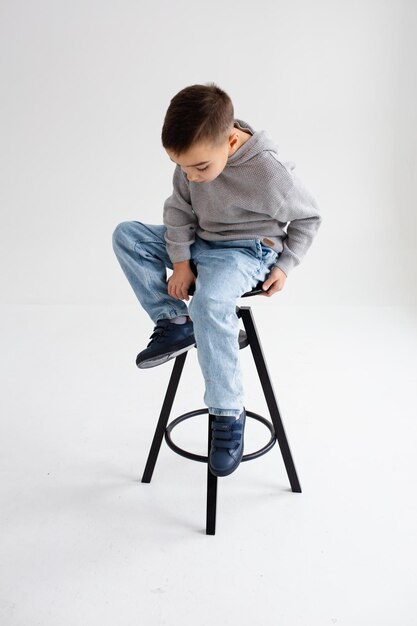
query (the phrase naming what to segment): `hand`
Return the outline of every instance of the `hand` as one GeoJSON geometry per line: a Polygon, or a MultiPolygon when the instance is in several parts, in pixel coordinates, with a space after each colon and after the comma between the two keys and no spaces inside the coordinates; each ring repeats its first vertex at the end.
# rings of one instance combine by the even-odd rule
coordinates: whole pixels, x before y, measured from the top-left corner
{"type": "Polygon", "coordinates": [[[282,290],[284,286],[287,277],[285,273],[281,269],[277,267],[273,267],[267,279],[263,283],[262,287],[265,291],[261,295],[269,297],[275,293],[282,290]]]}
{"type": "Polygon", "coordinates": [[[173,273],[168,282],[167,290],[169,295],[177,299],[189,301],[188,289],[195,281],[195,276],[190,267],[189,261],[182,261],[184,262],[174,263],[173,268],[173,273]]]}

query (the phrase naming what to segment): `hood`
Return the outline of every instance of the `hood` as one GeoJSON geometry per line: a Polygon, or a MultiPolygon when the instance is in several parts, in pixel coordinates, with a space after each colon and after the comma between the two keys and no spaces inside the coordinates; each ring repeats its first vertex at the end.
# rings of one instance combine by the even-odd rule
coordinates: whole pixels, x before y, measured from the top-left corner
{"type": "Polygon", "coordinates": [[[270,139],[264,130],[256,131],[246,122],[240,119],[235,119],[235,126],[243,130],[248,130],[253,134],[233,155],[228,158],[226,166],[231,166],[240,165],[253,157],[263,151],[271,151],[278,153],[278,145],[270,139]]]}

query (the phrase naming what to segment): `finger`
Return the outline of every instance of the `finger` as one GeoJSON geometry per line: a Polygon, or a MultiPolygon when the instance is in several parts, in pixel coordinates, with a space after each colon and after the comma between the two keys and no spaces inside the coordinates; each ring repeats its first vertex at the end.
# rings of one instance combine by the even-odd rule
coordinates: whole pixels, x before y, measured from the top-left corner
{"type": "Polygon", "coordinates": [[[263,290],[263,291],[260,295],[264,296],[269,297],[270,293],[270,289],[265,289],[267,290],[263,290]]]}
{"type": "Polygon", "coordinates": [[[263,284],[263,288],[265,291],[269,291],[276,282],[276,281],[272,279],[267,279],[263,284]]]}
{"type": "Polygon", "coordinates": [[[274,282],[271,286],[263,295],[270,297],[279,290],[276,282],[274,282]]]}

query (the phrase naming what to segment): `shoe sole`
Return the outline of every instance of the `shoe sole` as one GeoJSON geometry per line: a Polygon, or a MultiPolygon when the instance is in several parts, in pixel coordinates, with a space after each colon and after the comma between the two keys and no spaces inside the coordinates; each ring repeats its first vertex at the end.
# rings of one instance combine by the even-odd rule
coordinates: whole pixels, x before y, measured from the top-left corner
{"type": "Polygon", "coordinates": [[[147,369],[155,367],[168,361],[180,355],[195,346],[195,343],[180,349],[174,352],[158,356],[153,359],[149,359],[141,362],[136,366],[140,369],[147,369]]]}

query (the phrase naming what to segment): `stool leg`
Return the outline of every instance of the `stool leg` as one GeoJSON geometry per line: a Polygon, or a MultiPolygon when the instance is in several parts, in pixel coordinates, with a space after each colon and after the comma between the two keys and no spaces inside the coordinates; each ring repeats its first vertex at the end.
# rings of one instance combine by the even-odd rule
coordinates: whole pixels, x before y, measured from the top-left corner
{"type": "Polygon", "coordinates": [[[185,361],[188,352],[185,352],[174,359],[175,361],[160,414],[146,465],[141,482],[146,483],[150,483],[161,445],[177,389],[185,361]]]}
{"type": "Polygon", "coordinates": [[[250,307],[239,307],[239,315],[242,319],[263,390],[277,438],[290,483],[292,491],[301,493],[301,488],[282,421],[276,398],[257,331],[252,313],[250,307]]]}
{"type": "MultiPolygon", "coordinates": [[[[209,468],[208,459],[207,462],[207,502],[206,525],[206,534],[211,535],[215,535],[216,523],[216,515],[217,493],[217,477],[212,474],[209,468]]],[[[208,455],[210,454],[211,440],[211,426],[214,419],[213,415],[209,415],[208,434],[208,455]]]]}

